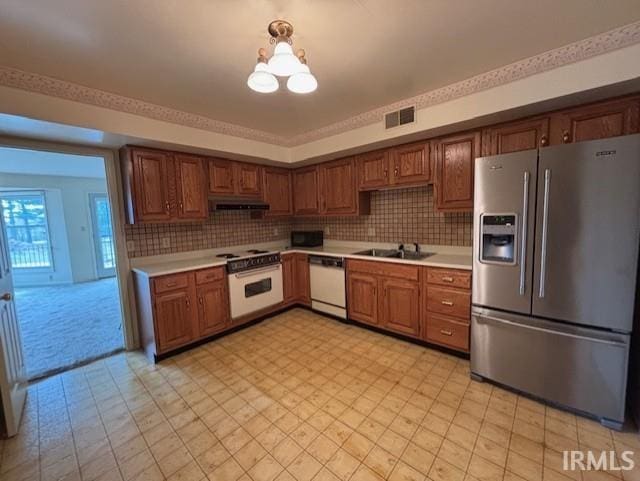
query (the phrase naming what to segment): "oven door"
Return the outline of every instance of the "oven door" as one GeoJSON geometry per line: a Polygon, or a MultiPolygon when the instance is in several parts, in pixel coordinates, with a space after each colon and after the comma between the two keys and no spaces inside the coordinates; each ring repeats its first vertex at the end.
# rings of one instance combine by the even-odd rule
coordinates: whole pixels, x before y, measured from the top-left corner
{"type": "Polygon", "coordinates": [[[283,300],[283,293],[282,270],[281,264],[274,265],[243,272],[228,275],[230,298],[231,314],[232,320],[259,310],[281,303],[283,300]]]}

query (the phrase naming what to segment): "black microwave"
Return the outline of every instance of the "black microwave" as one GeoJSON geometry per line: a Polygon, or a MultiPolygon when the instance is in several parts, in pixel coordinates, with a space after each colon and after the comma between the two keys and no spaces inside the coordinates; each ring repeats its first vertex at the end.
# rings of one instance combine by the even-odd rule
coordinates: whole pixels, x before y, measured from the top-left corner
{"type": "Polygon", "coordinates": [[[323,245],[323,233],[322,229],[317,231],[291,231],[291,247],[315,247],[323,245]]]}

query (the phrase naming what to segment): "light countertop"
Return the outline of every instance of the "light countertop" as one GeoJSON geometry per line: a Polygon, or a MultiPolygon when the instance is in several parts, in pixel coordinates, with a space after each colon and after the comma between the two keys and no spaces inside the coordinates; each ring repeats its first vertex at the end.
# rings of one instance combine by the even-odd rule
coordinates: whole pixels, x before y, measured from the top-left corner
{"type": "MultiPolygon", "coordinates": [[[[295,253],[319,254],[380,262],[388,262],[412,265],[471,270],[472,266],[471,248],[465,247],[435,246],[422,246],[422,252],[435,252],[435,254],[421,260],[411,260],[392,258],[384,258],[358,255],[354,253],[373,248],[390,248],[398,245],[377,243],[326,241],[324,246],[315,248],[289,247],[285,241],[256,244],[249,247],[274,251],[278,251],[282,254],[295,253]]],[[[224,252],[246,250],[244,246],[238,246],[194,252],[132,259],[132,270],[137,273],[149,277],[153,277],[200,269],[226,265],[226,259],[215,258],[217,254],[224,252]]]]}

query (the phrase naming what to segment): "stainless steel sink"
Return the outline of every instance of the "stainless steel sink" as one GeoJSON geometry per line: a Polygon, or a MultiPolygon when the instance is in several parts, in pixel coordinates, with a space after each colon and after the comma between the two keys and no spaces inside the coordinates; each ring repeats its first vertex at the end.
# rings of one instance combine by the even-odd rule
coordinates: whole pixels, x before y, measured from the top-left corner
{"type": "Polygon", "coordinates": [[[394,249],[368,249],[368,250],[357,252],[354,254],[359,255],[376,257],[395,258],[410,260],[421,260],[429,257],[435,254],[434,253],[428,252],[423,253],[419,253],[412,251],[406,251],[394,249]]]}

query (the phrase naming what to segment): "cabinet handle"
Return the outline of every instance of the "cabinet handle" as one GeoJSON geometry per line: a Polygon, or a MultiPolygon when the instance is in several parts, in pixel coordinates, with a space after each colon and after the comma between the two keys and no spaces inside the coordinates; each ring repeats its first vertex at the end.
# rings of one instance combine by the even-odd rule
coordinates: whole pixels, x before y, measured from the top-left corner
{"type": "Polygon", "coordinates": [[[190,301],[189,297],[187,297],[185,303],[186,301],[186,306],[189,310],[190,306],[190,301]]]}
{"type": "Polygon", "coordinates": [[[183,212],[184,212],[183,205],[182,201],[181,203],[180,201],[179,206],[180,210],[183,212]]]}
{"type": "Polygon", "coordinates": [[[199,297],[198,301],[200,305],[203,305],[203,298],[201,297],[199,297]]]}
{"type": "Polygon", "coordinates": [[[562,139],[563,143],[568,143],[571,141],[571,137],[570,134],[568,130],[564,130],[563,133],[562,139]]]}
{"type": "Polygon", "coordinates": [[[543,146],[543,147],[548,145],[548,139],[547,135],[542,135],[540,139],[540,145],[543,146]]]}
{"type": "Polygon", "coordinates": [[[455,304],[451,301],[445,300],[442,300],[441,303],[443,305],[452,307],[455,304]]]}
{"type": "Polygon", "coordinates": [[[167,214],[171,213],[170,212],[170,204],[168,200],[165,203],[165,209],[167,214]]]}
{"type": "Polygon", "coordinates": [[[396,166],[394,169],[394,175],[396,175],[397,176],[399,172],[399,168],[396,166]]]}
{"type": "Polygon", "coordinates": [[[384,177],[387,178],[388,178],[388,171],[386,168],[384,171],[384,177]]]}
{"type": "Polygon", "coordinates": [[[454,281],[453,277],[442,277],[442,281],[444,282],[451,283],[454,281]]]}
{"type": "Polygon", "coordinates": [[[453,334],[453,332],[449,330],[440,330],[440,333],[447,336],[452,336],[453,334]]]}
{"type": "Polygon", "coordinates": [[[177,284],[177,282],[175,281],[171,282],[168,282],[164,285],[167,287],[175,287],[177,284]]]}

